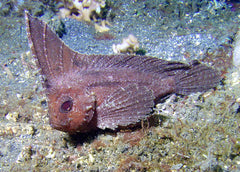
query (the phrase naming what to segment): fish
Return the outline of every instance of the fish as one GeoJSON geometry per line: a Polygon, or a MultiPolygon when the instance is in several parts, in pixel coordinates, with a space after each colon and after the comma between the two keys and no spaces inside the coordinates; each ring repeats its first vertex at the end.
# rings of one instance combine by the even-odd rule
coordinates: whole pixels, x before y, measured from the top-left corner
{"type": "Polygon", "coordinates": [[[106,55],[94,55],[81,54],[68,47],[50,28],[46,23],[39,19],[32,16],[26,11],[25,16],[26,21],[27,35],[32,54],[41,72],[43,84],[47,96],[48,104],[49,121],[52,128],[69,133],[84,133],[100,129],[104,130],[106,129],[115,130],[121,127],[126,127],[136,124],[150,116],[156,103],[163,97],[167,95],[174,94],[186,95],[196,92],[203,92],[215,87],[218,85],[221,79],[219,72],[211,67],[194,60],[188,63],[164,60],[154,57],[122,54],[106,55]]]}

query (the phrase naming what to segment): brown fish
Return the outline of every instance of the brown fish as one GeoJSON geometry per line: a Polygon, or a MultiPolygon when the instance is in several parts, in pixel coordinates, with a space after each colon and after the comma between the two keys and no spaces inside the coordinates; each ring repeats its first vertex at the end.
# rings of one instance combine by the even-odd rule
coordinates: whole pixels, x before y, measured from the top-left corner
{"type": "Polygon", "coordinates": [[[114,130],[120,126],[126,126],[134,124],[147,117],[152,111],[152,109],[157,100],[166,95],[174,93],[185,95],[194,92],[205,91],[216,86],[220,80],[220,76],[217,71],[194,60],[191,64],[161,60],[160,59],[146,56],[124,55],[85,55],[74,51],[64,44],[50,28],[42,21],[33,17],[26,13],[26,17],[27,33],[33,56],[37,59],[37,63],[44,78],[44,85],[48,99],[50,123],[53,128],[70,133],[79,132],[87,132],[98,128],[103,129],[109,128],[114,130]]]}

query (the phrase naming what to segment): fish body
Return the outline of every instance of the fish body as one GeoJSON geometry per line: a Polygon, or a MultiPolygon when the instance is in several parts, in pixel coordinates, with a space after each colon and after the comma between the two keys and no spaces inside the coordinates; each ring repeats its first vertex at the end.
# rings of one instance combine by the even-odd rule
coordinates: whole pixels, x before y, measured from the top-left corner
{"type": "Polygon", "coordinates": [[[196,61],[187,64],[179,62],[167,61],[152,57],[146,56],[124,55],[85,55],[74,51],[64,44],[50,28],[42,21],[33,17],[26,13],[26,21],[28,37],[33,56],[37,59],[37,64],[41,70],[43,77],[43,84],[46,89],[48,100],[50,123],[53,128],[66,132],[72,133],[79,132],[88,132],[99,128],[104,129],[108,128],[113,130],[121,126],[126,126],[136,123],[145,118],[150,114],[155,103],[163,96],[174,93],[185,95],[194,92],[205,91],[216,86],[220,80],[220,76],[218,72],[211,68],[196,61]]]}

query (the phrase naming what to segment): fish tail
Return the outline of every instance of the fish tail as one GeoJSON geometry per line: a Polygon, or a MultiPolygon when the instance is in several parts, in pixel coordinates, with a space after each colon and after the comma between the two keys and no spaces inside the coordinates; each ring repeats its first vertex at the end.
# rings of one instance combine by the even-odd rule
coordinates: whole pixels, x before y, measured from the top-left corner
{"type": "Polygon", "coordinates": [[[218,85],[221,79],[220,73],[212,68],[200,63],[197,61],[193,61],[189,68],[183,71],[182,71],[175,76],[176,82],[176,93],[179,94],[186,95],[195,92],[203,92],[215,87],[218,85]]]}

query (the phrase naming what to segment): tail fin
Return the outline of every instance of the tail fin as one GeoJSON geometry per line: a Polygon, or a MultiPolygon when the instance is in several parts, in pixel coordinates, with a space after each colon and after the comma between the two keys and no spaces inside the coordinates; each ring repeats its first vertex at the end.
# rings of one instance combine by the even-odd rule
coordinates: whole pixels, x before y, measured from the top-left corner
{"type": "Polygon", "coordinates": [[[189,69],[181,72],[176,75],[176,93],[179,94],[185,95],[188,94],[195,92],[199,92],[206,91],[217,86],[218,85],[220,80],[221,80],[221,77],[219,72],[207,66],[202,64],[197,61],[193,61],[189,69]]]}

